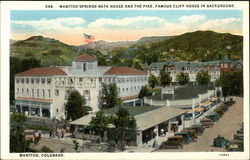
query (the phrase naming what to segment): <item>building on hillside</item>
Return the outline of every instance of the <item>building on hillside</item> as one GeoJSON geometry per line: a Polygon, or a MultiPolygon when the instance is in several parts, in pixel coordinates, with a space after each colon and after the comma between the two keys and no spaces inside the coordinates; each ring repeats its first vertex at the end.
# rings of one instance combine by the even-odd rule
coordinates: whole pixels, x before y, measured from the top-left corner
{"type": "Polygon", "coordinates": [[[215,80],[219,78],[222,72],[228,71],[232,69],[242,69],[243,67],[243,62],[242,60],[238,60],[234,61],[230,60],[229,59],[227,55],[225,55],[224,59],[216,61],[200,62],[177,62],[172,58],[174,57],[169,57],[167,61],[165,62],[159,62],[153,63],[149,66],[148,67],[148,71],[147,69],[148,74],[153,74],[157,76],[159,75],[161,70],[163,70],[170,73],[170,75],[172,78],[172,83],[177,83],[176,77],[179,73],[183,72],[189,74],[189,82],[192,83],[196,83],[196,74],[200,71],[208,71],[211,77],[211,82],[215,82],[215,80]]]}
{"type": "Polygon", "coordinates": [[[96,58],[87,54],[83,54],[74,58],[72,62],[72,66],[46,67],[42,68],[34,68],[15,75],[15,105],[17,110],[28,115],[33,116],[46,117],[50,118],[54,117],[61,118],[65,118],[65,105],[69,96],[71,91],[76,90],[86,99],[86,105],[90,107],[93,112],[99,111],[102,107],[101,97],[102,83],[108,84],[111,83],[116,83],[119,91],[119,95],[124,102],[124,103],[133,102],[134,105],[136,100],[138,100],[137,96],[142,86],[147,85],[147,73],[137,69],[128,67],[99,66],[96,58]]]}

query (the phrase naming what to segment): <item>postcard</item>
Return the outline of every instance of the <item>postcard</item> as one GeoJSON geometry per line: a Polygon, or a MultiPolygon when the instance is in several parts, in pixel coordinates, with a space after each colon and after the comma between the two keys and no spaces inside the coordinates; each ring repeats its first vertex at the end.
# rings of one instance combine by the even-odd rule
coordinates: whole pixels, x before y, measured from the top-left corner
{"type": "Polygon", "coordinates": [[[249,159],[249,22],[249,3],[241,1],[125,1],[7,1],[1,3],[1,159],[132,159],[191,159],[249,159]]]}

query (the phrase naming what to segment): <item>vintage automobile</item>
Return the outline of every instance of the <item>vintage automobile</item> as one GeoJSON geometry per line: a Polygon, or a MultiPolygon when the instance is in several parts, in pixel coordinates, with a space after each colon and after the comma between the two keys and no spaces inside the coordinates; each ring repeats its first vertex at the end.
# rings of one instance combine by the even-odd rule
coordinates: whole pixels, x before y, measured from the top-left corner
{"type": "Polygon", "coordinates": [[[217,108],[213,111],[220,117],[224,114],[224,110],[220,107],[217,108]]]}
{"type": "Polygon", "coordinates": [[[215,138],[214,138],[213,142],[213,146],[216,147],[224,147],[228,144],[228,140],[225,138],[219,135],[215,138]]]}
{"type": "Polygon", "coordinates": [[[183,148],[183,137],[181,136],[170,136],[172,137],[168,137],[168,140],[164,142],[163,141],[160,147],[160,149],[176,148],[179,149],[179,148],[183,148]]]}
{"type": "Polygon", "coordinates": [[[197,137],[197,135],[196,130],[191,129],[187,128],[186,128],[181,131],[183,132],[188,132],[190,138],[192,142],[196,141],[197,137]]]}
{"type": "Polygon", "coordinates": [[[237,140],[244,140],[244,134],[243,134],[238,133],[234,134],[234,139],[237,140]]]}
{"type": "Polygon", "coordinates": [[[30,129],[28,129],[24,130],[25,141],[26,140],[34,142],[36,137],[35,131],[30,129]]]}
{"type": "Polygon", "coordinates": [[[204,131],[205,129],[203,125],[195,124],[197,125],[193,125],[188,128],[188,129],[192,129],[195,130],[197,135],[201,135],[204,131]]]}
{"type": "Polygon", "coordinates": [[[229,140],[229,141],[225,148],[226,148],[227,151],[233,152],[237,151],[235,152],[240,151],[238,152],[243,151],[244,151],[244,142],[241,140],[229,140]]]}
{"type": "Polygon", "coordinates": [[[206,128],[214,127],[213,126],[214,124],[212,120],[208,118],[204,118],[200,120],[200,123],[206,128]]]}
{"type": "Polygon", "coordinates": [[[219,115],[215,113],[212,113],[206,116],[206,118],[208,118],[212,120],[214,122],[218,122],[219,118],[219,115]]]}
{"type": "Polygon", "coordinates": [[[173,135],[176,136],[182,136],[183,138],[183,144],[189,144],[191,141],[191,137],[190,137],[188,132],[177,132],[173,135]]]}

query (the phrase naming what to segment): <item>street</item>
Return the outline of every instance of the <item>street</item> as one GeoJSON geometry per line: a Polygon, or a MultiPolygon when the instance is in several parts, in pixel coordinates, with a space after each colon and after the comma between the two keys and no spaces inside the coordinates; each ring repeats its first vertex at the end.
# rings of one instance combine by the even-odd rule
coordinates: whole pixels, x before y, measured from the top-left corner
{"type": "Polygon", "coordinates": [[[204,132],[201,136],[198,136],[198,138],[197,142],[194,142],[183,146],[183,149],[171,149],[157,150],[157,152],[198,152],[219,151],[227,151],[223,148],[221,148],[213,147],[213,138],[216,138],[218,135],[223,136],[228,139],[233,139],[233,135],[240,127],[243,121],[243,98],[239,97],[234,98],[236,101],[229,109],[219,120],[212,128],[206,128],[204,132]]]}

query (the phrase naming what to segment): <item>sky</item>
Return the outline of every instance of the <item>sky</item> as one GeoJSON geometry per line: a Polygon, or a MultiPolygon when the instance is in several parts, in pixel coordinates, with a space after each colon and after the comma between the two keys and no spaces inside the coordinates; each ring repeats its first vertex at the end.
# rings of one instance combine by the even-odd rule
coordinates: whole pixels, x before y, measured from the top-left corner
{"type": "Polygon", "coordinates": [[[228,32],[233,34],[242,35],[242,27],[243,23],[241,10],[22,10],[12,10],[10,15],[11,25],[11,39],[18,40],[22,40],[30,37],[31,36],[40,35],[51,38],[54,38],[70,45],[81,45],[86,43],[83,35],[86,33],[94,36],[95,40],[116,41],[131,41],[140,39],[141,37],[152,36],[167,36],[176,35],[199,30],[211,30],[223,33],[228,32]]]}

